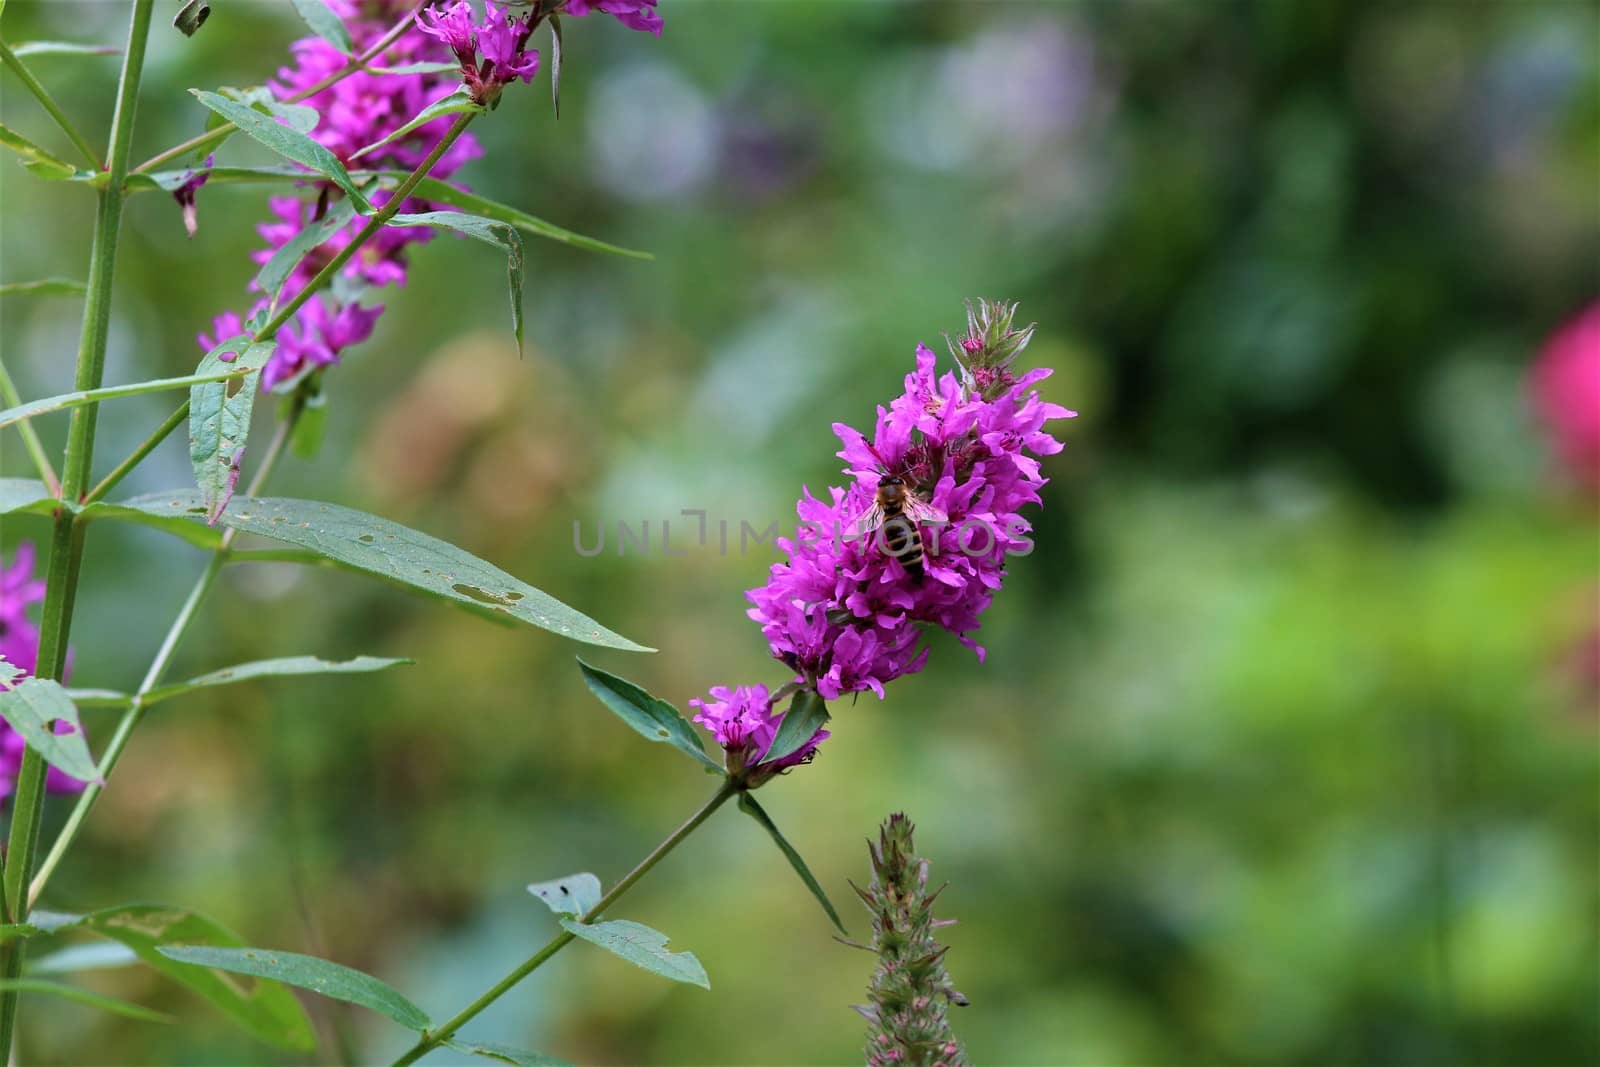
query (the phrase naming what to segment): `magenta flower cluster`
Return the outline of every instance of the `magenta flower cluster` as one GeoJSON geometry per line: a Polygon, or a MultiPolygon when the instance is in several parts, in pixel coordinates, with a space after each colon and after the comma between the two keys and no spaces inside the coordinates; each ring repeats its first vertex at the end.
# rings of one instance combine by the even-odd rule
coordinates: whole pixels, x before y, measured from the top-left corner
{"type": "MultiPolygon", "coordinates": [[[[9,567],[0,562],[0,657],[30,676],[36,668],[40,642],[40,631],[27,614],[28,607],[43,600],[46,594],[46,583],[34,576],[35,550],[30,542],[21,542],[9,567]]],[[[0,798],[8,797],[13,792],[26,745],[23,736],[0,719],[0,798]]],[[[47,788],[57,792],[80,792],[86,785],[51,766],[47,778],[47,788]]],[[[59,722],[57,733],[70,732],[71,727],[59,722]]]]}
{"type": "Polygon", "coordinates": [[[525,47],[538,18],[532,12],[520,18],[508,16],[505,6],[486,0],[484,21],[475,23],[472,5],[464,0],[443,7],[435,6],[418,11],[415,22],[422,32],[448,47],[459,63],[462,80],[474,101],[484,104],[494,101],[503,86],[519,78],[526,83],[532,80],[539,67],[539,52],[525,47]]]}
{"type": "MultiPolygon", "coordinates": [[[[871,438],[845,424],[835,424],[850,481],[819,498],[805,491],[797,507],[800,524],[794,536],[777,540],[786,558],[771,567],[767,584],[748,591],[750,617],[760,624],[774,657],[794,672],[791,688],[811,688],[826,701],[867,690],[882,698],[886,682],[922,669],[930,652],[922,637],[929,626],[951,632],[982,659],[985,651],[972,636],[1006,576],[1006,556],[1032,550],[1024,507],[1038,503],[1045,480],[1038,460],[1063,448],[1044,426],[1076,413],[1042,399],[1035,386],[1052,372],[1045,368],[1014,377],[1009,366],[1032,333],[1010,326],[1015,307],[983,302],[981,315],[969,316],[969,335],[951,348],[960,356],[958,371],[937,374],[935,353],[920,344],[903,393],[879,411],[871,438]],[[924,556],[910,568],[877,537],[861,535],[860,518],[872,510],[881,479],[898,478],[940,521],[918,523],[924,556]]],[[[730,751],[744,744],[745,725],[771,715],[763,688],[711,691],[720,703],[703,703],[697,719],[730,751]]]]}
{"type": "MultiPolygon", "coordinates": [[[[262,388],[269,390],[338,361],[343,350],[368,338],[383,307],[364,307],[358,299],[367,289],[406,283],[407,247],[431,239],[431,229],[385,227],[342,269],[345,283],[308,300],[276,337],[277,347],[262,374],[262,388]]],[[[365,70],[341,79],[302,102],[322,115],[310,136],[349,166],[357,151],[395,132],[432,102],[448,94],[456,82],[452,73],[386,74],[365,70]]],[[[258,228],[268,247],[252,254],[257,263],[265,263],[276,250],[325,217],[331,193],[329,185],[308,180],[306,196],[270,198],[269,205],[275,220],[258,228]]],[[[292,43],[293,64],[280,69],[268,88],[284,101],[348,66],[349,58],[317,36],[292,43]]],[[[411,7],[402,0],[334,0],[330,5],[344,20],[356,51],[369,49],[411,7]]],[[[413,169],[439,144],[451,121],[448,115],[425,124],[363,156],[357,163],[369,169],[413,169]]],[[[411,27],[370,64],[390,68],[448,60],[448,54],[434,38],[411,27]]],[[[292,299],[362,226],[357,219],[300,261],[285,283],[280,300],[292,299]]],[[[483,151],[470,133],[457,139],[434,166],[432,176],[445,179],[483,151]]],[[[244,331],[241,316],[230,311],[216,318],[212,332],[197,339],[205,348],[244,331]]],[[[435,206],[414,197],[404,207],[413,213],[434,210],[435,206]]],[[[268,307],[268,293],[249,312],[253,316],[268,307]]],[[[386,194],[376,193],[372,200],[382,206],[386,194]]]]}
{"type": "Polygon", "coordinates": [[[691,699],[688,704],[697,710],[694,720],[708,729],[727,754],[728,767],[736,771],[759,764],[765,774],[777,773],[812,759],[819,743],[830,736],[828,730],[818,730],[809,741],[787,756],[762,764],[761,758],[771,746],[783,716],[774,711],[772,697],[764,685],[732,687],[712,687],[709,701],[691,699]]]}
{"type": "Polygon", "coordinates": [[[1535,409],[1562,471],[1574,486],[1600,496],[1600,300],[1580,312],[1547,339],[1531,371],[1529,385],[1535,409]]]}
{"type": "Polygon", "coordinates": [[[561,12],[577,18],[596,10],[613,16],[629,28],[650,33],[659,37],[662,30],[662,20],[656,9],[658,0],[568,0],[561,12]]]}

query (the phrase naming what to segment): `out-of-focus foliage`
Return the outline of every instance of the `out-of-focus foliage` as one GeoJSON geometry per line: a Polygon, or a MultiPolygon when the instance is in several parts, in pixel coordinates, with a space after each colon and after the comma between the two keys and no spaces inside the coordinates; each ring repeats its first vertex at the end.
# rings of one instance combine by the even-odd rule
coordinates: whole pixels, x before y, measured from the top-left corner
{"type": "MultiPolygon", "coordinates": [[[[839,706],[818,762],[765,789],[761,800],[836,899],[865,874],[861,841],[890,809],[909,811],[962,924],[945,932],[968,1006],[953,1020],[975,1063],[1574,1064],[1599,1058],[1595,679],[1595,514],[1554,473],[1526,404],[1525,371],[1541,340],[1599,292],[1597,9],[1587,4],[731,4],[669,0],[660,42],[585,20],[567,25],[560,121],[542,89],[515,93],[480,124],[489,155],[461,173],[476,191],[659,258],[642,264],[529,242],[526,358],[505,329],[504,265],[478,244],[441,237],[420,249],[376,336],[328,376],[329,423],[321,456],[282,469],[277,491],[343,501],[456,541],[662,653],[602,662],[680,704],[712,684],[782,682],[740,600],[772,558],[738,532],[788,520],[798,487],[836,480],[832,420],[864,425],[910,367],[912,344],[957,327],[964,295],[1016,298],[1041,328],[1026,358],[1058,367],[1046,396],[1083,412],[1054,459],[1033,555],[1019,559],[983,633],[989,662],[941,640],[927,671],[874,700],[839,706]],[[649,519],[652,551],[617,555],[615,522],[649,519]]],[[[463,1004],[554,930],[524,885],[582,867],[612,881],[703,799],[711,783],[665,747],[646,745],[591,701],[568,646],[339,575],[262,564],[231,568],[173,676],[275,655],[410,655],[419,666],[360,677],[262,681],[160,707],[141,730],[47,902],[73,911],[144,898],[193,905],[264,945],[321,955],[381,975],[438,1018],[463,1004]]],[[[649,877],[616,914],[662,929],[705,964],[713,991],[665,983],[576,945],[475,1024],[473,1038],[539,1048],[585,1064],[841,1064],[859,1056],[869,956],[845,947],[759,827],[727,810],[649,877]]],[[[129,206],[108,382],[189,371],[213,312],[243,306],[262,188],[206,187],[191,242],[169,197],[144,193],[129,206]]],[[[75,685],[127,687],[136,681],[202,557],[150,530],[95,528],[75,626],[75,685]]],[[[27,1061],[229,1064],[270,1058],[150,971],[126,967],[85,976],[94,989],[180,1015],[182,1027],[158,1027],[44,999],[30,1006],[27,1061]]],[[[153,41],[135,154],[142,158],[203,128],[187,88],[261,82],[300,30],[289,6],[230,0],[192,42],[163,27],[153,41]]],[[[3,163],[0,281],[82,276],[91,198],[3,163]]],[[[68,387],[79,309],[71,296],[6,297],[0,334],[8,364],[33,396],[68,387]]],[[[5,39],[118,40],[119,6],[11,2],[5,39]]],[[[85,129],[103,130],[114,59],[37,55],[29,61],[85,129]]],[[[103,410],[99,446],[108,466],[165,415],[169,398],[138,397],[103,410]]],[[[405,1037],[342,1007],[314,1004],[324,1035],[376,1060],[405,1037]]],[[[187,484],[183,444],[169,441],[124,487],[130,493],[187,484]]],[[[6,81],[0,120],[66,153],[32,101],[6,81]]],[[[31,517],[5,523],[5,548],[46,528],[31,517]]],[[[27,474],[26,453],[6,436],[4,473],[27,474]]],[[[114,720],[87,710],[91,739],[114,720]]]]}

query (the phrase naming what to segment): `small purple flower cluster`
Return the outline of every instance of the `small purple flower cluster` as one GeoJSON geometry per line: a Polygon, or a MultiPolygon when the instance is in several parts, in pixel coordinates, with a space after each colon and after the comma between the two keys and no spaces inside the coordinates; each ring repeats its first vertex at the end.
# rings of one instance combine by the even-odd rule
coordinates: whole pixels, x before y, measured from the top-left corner
{"type": "MultiPolygon", "coordinates": [[[[32,543],[22,542],[18,546],[10,566],[0,565],[0,657],[29,675],[36,669],[40,643],[40,630],[27,615],[28,606],[43,600],[46,594],[46,582],[34,577],[35,551],[32,543]]],[[[26,745],[23,737],[7,723],[0,721],[0,798],[8,797],[13,792],[26,745]]],[[[47,778],[47,789],[58,792],[80,792],[86,785],[51,766],[47,778]]],[[[71,726],[58,722],[56,733],[71,732],[71,726]]]]}
{"type": "MultiPolygon", "coordinates": [[[[1042,368],[1015,377],[1010,365],[1031,337],[1032,327],[1013,329],[1015,306],[981,301],[969,314],[967,335],[951,348],[961,371],[936,375],[934,353],[920,344],[902,395],[879,409],[872,439],[847,425],[835,424],[851,484],[832,488],[824,500],[806,491],[796,507],[801,523],[794,537],[777,540],[787,559],[772,566],[767,584],[749,591],[750,617],[760,624],[774,656],[794,672],[793,686],[812,689],[825,700],[869,690],[882,697],[886,682],[923,669],[929,650],[921,640],[923,623],[947,630],[983,658],[984,650],[970,637],[1004,579],[1006,555],[1031,551],[1030,524],[1019,512],[1025,505],[1038,504],[1044,483],[1038,457],[1058,453],[1063,445],[1044,430],[1045,423],[1077,414],[1042,399],[1034,386],[1052,372],[1042,368]],[[872,512],[883,479],[898,479],[929,514],[943,514],[940,523],[917,523],[924,555],[910,567],[905,555],[886,550],[882,536],[862,536],[861,517],[872,512]]],[[[728,726],[732,713],[718,705],[702,705],[696,720],[711,729],[725,748],[743,742],[728,726]]],[[[742,703],[722,696],[727,706],[760,708],[766,690],[756,687],[742,703]]]]}
{"type": "MultiPolygon", "coordinates": [[[[818,744],[829,736],[828,730],[818,730],[813,737],[793,753],[763,764],[761,758],[771,746],[783,717],[773,710],[773,699],[764,685],[747,687],[711,687],[709,702],[691,698],[689,705],[698,710],[693,719],[712,733],[715,740],[727,753],[726,764],[733,774],[759,764],[762,779],[809,761],[814,755],[818,744]]],[[[753,788],[760,781],[750,780],[748,784],[753,788]]]]}
{"type": "MultiPolygon", "coordinates": [[[[276,338],[277,348],[262,373],[262,389],[269,390],[338,361],[342,350],[369,337],[383,306],[364,307],[357,301],[363,289],[405,283],[407,247],[431,239],[432,229],[386,227],[363,247],[342,271],[350,286],[323,293],[306,302],[276,338]]],[[[396,131],[428,105],[448,93],[456,79],[449,73],[384,74],[361,70],[306,98],[304,104],[317,110],[322,118],[310,136],[348,165],[354,153],[396,131]]],[[[270,198],[269,205],[275,220],[258,228],[269,247],[252,254],[256,262],[265,263],[277,249],[325,217],[331,193],[328,184],[308,181],[311,196],[270,198]]],[[[349,66],[350,59],[318,36],[292,43],[293,65],[281,68],[269,89],[285,101],[349,66]]],[[[437,146],[452,121],[447,115],[423,125],[363,156],[358,164],[370,169],[413,169],[437,146]]],[[[410,6],[402,0],[333,0],[331,7],[344,19],[356,51],[363,52],[374,44],[410,6]]],[[[447,60],[448,56],[432,37],[412,27],[371,61],[373,66],[396,67],[447,60]]],[[[358,218],[299,262],[284,285],[280,299],[292,299],[363,225],[358,218]]],[[[456,140],[435,165],[431,176],[444,179],[483,152],[477,141],[467,133],[456,140]]],[[[243,332],[241,316],[231,312],[216,317],[211,335],[201,334],[198,342],[208,349],[217,341],[243,332]]],[[[435,206],[414,197],[404,207],[413,213],[433,210],[435,206]]],[[[252,317],[269,305],[265,296],[251,310],[252,317]]],[[[378,192],[372,199],[381,206],[386,195],[378,192]]]]}
{"type": "Polygon", "coordinates": [[[573,17],[581,17],[593,11],[599,11],[613,16],[629,28],[650,33],[659,37],[662,31],[662,19],[656,11],[657,0],[568,0],[561,12],[573,17]]]}
{"type": "Polygon", "coordinates": [[[485,5],[485,21],[475,24],[473,8],[466,0],[458,0],[446,7],[430,7],[416,13],[416,24],[422,32],[447,46],[459,62],[462,80],[475,102],[488,105],[497,98],[503,86],[519,78],[525,83],[531,82],[539,66],[539,52],[525,47],[538,18],[532,12],[522,18],[508,17],[504,7],[489,0],[485,5]]]}

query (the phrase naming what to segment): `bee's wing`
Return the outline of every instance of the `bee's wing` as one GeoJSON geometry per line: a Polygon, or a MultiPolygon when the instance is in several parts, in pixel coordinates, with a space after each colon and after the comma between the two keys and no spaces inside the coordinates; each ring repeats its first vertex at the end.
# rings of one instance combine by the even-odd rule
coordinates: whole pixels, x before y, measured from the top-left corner
{"type": "Polygon", "coordinates": [[[848,523],[845,531],[847,538],[858,540],[867,538],[883,524],[885,516],[881,507],[875,500],[867,509],[848,523]]]}
{"type": "Polygon", "coordinates": [[[941,510],[935,507],[915,494],[908,494],[905,501],[904,512],[914,522],[919,523],[940,524],[948,522],[948,516],[941,510]]]}

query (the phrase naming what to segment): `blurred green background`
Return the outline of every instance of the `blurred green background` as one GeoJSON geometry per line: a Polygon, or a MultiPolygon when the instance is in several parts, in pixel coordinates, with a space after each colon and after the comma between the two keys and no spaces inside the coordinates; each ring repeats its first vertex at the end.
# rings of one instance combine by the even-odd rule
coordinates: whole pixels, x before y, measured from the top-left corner
{"type": "MultiPolygon", "coordinates": [[[[978,1064],[1581,1064],[1600,1060],[1600,766],[1595,685],[1577,667],[1597,620],[1594,501],[1562,480],[1527,401],[1525,374],[1543,339],[1600,292],[1600,9],[1592,4],[664,2],[660,42],[597,17],[570,24],[559,123],[541,81],[477,126],[489,153],[459,175],[477,191],[658,258],[645,264],[530,243],[527,357],[511,343],[501,262],[479,244],[441,238],[419,249],[375,336],[328,376],[331,426],[320,457],[284,465],[272,492],[347,502],[460,543],[661,653],[585,655],[680,704],[711,685],[783,681],[741,599],[774,558],[770,546],[737,551],[738,523],[790,522],[798,489],[838,482],[833,420],[866,426],[909,368],[914,344],[959,327],[964,296],[1016,298],[1040,329],[1026,360],[1056,368],[1045,395],[1083,412],[1062,434],[1031,556],[1017,559],[982,632],[987,664],[940,635],[926,671],[836,712],[821,758],[760,794],[860,935],[866,924],[845,880],[866,878],[865,838],[887,812],[907,810],[945,891],[951,971],[972,1002],[955,1020],[978,1064]],[[668,518],[686,556],[577,554],[573,529],[668,518]],[[696,507],[736,534],[728,555],[687,538],[696,507]]],[[[144,898],[198,907],[258,944],[321,954],[384,976],[439,1018],[464,1004],[554,930],[523,884],[585,869],[615,880],[705,797],[709,782],[667,747],[646,745],[588,698],[567,645],[542,632],[504,629],[347,575],[252,564],[231,569],[178,660],[175,678],[245,659],[291,654],[416,656],[418,665],[381,675],[249,685],[162,706],[140,731],[46,903],[70,911],[144,898]]],[[[704,961],[713,991],[662,982],[599,952],[573,947],[471,1027],[471,1036],[541,1049],[585,1065],[858,1063],[869,956],[831,941],[828,923],[758,827],[729,809],[641,884],[618,912],[662,929],[704,961]]],[[[108,382],[188,372],[213,313],[243,306],[266,189],[207,187],[191,242],[169,197],[136,197],[126,220],[108,382]]],[[[94,527],[74,634],[76,684],[131,688],[203,561],[200,553],[150,530],[94,527]]],[[[287,1063],[148,970],[87,972],[91,987],[177,1013],[180,1027],[140,1024],[35,997],[22,1044],[25,1062],[287,1063]]],[[[141,159],[203,128],[186,88],[260,83],[303,31],[287,4],[222,0],[192,43],[157,18],[134,156],[141,159]]],[[[1,164],[0,280],[83,275],[92,197],[44,182],[1,164]]],[[[79,319],[74,299],[7,298],[0,343],[26,395],[69,389],[79,319]]],[[[4,37],[121,41],[122,4],[11,2],[4,37]]],[[[105,128],[116,60],[38,56],[32,66],[97,141],[105,128]]],[[[102,472],[171,409],[162,397],[119,401],[101,413],[102,472]]],[[[387,1021],[316,1000],[319,1025],[345,1027],[366,1061],[394,1056],[404,1039],[387,1021]]],[[[128,495],[189,482],[184,444],[171,440],[124,485],[128,495]]],[[[7,74],[0,120],[65,153],[67,146],[7,74]]],[[[32,518],[5,522],[4,549],[47,530],[32,518]]],[[[30,473],[17,437],[2,437],[4,474],[30,473]]]]}

